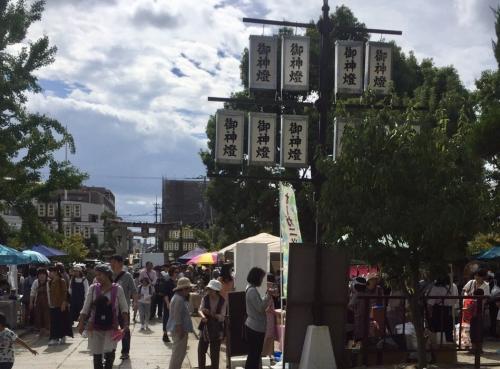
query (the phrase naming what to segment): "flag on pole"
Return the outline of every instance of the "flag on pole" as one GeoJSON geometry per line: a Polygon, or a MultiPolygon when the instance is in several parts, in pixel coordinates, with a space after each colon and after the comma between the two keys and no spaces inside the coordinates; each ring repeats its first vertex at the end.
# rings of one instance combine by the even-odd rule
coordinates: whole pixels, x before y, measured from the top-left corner
{"type": "Polygon", "coordinates": [[[282,276],[282,294],[285,299],[287,296],[288,270],[289,245],[292,243],[302,243],[301,233],[300,230],[296,202],[294,190],[292,186],[288,184],[284,184],[280,182],[279,192],[280,194],[280,239],[282,254],[283,265],[282,276]]]}

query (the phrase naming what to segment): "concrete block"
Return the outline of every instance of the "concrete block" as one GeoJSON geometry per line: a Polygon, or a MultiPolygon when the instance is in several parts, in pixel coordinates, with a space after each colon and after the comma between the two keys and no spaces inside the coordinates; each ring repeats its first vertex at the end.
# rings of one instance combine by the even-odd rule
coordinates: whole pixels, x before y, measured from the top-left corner
{"type": "Polygon", "coordinates": [[[329,328],[326,326],[314,326],[310,325],[307,330],[302,353],[299,369],[337,369],[329,328]]]}

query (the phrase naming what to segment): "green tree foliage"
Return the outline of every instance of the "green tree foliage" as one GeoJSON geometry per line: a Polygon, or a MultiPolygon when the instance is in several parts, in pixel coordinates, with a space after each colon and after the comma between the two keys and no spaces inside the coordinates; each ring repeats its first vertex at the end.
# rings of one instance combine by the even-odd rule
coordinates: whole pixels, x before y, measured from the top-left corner
{"type": "Polygon", "coordinates": [[[114,220],[118,220],[117,215],[113,213],[106,210],[101,214],[101,218],[104,223],[104,244],[98,245],[98,248],[101,250],[105,248],[109,248],[116,249],[116,245],[117,241],[116,239],[116,235],[119,230],[119,225],[114,220]]]}
{"type": "Polygon", "coordinates": [[[63,258],[67,262],[78,262],[83,261],[86,257],[88,253],[88,249],[85,244],[82,235],[71,235],[73,236],[66,237],[59,241],[57,245],[58,248],[68,254],[63,258]]]}
{"type": "Polygon", "coordinates": [[[500,246],[500,233],[491,232],[489,233],[480,233],[475,236],[473,240],[468,243],[467,251],[468,255],[477,255],[491,249],[491,248],[496,246],[500,246]]]}
{"type": "MultiPolygon", "coordinates": [[[[467,140],[471,133],[471,124],[466,120],[460,121],[455,133],[450,136],[447,130],[448,119],[442,116],[436,128],[423,128],[419,134],[408,124],[400,125],[401,120],[414,123],[409,115],[384,111],[367,113],[362,123],[345,132],[342,156],[336,162],[326,161],[323,169],[328,179],[323,187],[321,209],[322,219],[327,219],[325,242],[349,246],[356,256],[377,264],[404,283],[404,290],[410,297],[413,324],[417,327],[420,349],[425,347],[423,335],[423,317],[419,306],[421,270],[438,270],[450,263],[463,257],[467,243],[483,227],[488,207],[488,194],[482,162],[469,147],[467,140]]],[[[420,351],[420,367],[425,367],[425,352],[420,351]]]]}
{"type": "MultiPolygon", "coordinates": [[[[30,26],[41,18],[45,2],[40,0],[34,1],[28,6],[24,0],[1,0],[0,6],[0,207],[14,208],[23,219],[23,227],[19,235],[23,244],[48,241],[50,233],[40,224],[32,204],[33,199],[47,197],[50,192],[56,189],[78,187],[85,176],[66,161],[57,161],[54,156],[55,152],[67,145],[71,152],[75,151],[73,139],[61,123],[47,116],[27,111],[26,104],[29,94],[40,93],[41,89],[35,74],[39,69],[52,63],[57,49],[50,45],[47,36],[34,41],[26,41],[27,32],[30,26]],[[49,171],[48,179],[43,180],[42,171],[49,171]]],[[[5,242],[9,236],[5,223],[0,217],[0,241],[5,242]]]]}
{"type": "MultiPolygon", "coordinates": [[[[476,111],[479,119],[473,136],[471,140],[472,147],[487,163],[486,167],[488,171],[488,180],[491,187],[490,195],[495,206],[496,221],[492,223],[492,230],[500,233],[500,127],[500,73],[498,69],[493,71],[484,71],[478,81],[476,81],[476,90],[474,94],[475,111],[476,111]]],[[[493,41],[493,51],[498,64],[500,66],[500,45],[497,43],[500,38],[500,7],[495,10],[496,19],[495,28],[497,41],[493,41]]]]}

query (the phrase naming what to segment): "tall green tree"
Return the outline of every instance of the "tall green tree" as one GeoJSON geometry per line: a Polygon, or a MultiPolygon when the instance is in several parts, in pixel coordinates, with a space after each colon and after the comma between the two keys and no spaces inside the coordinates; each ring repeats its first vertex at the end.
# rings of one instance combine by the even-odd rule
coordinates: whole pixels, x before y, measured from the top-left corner
{"type": "MultiPolygon", "coordinates": [[[[500,71],[497,69],[483,72],[479,80],[476,81],[476,90],[474,93],[475,110],[478,116],[478,123],[475,129],[471,142],[472,146],[477,154],[481,156],[486,162],[486,166],[490,188],[490,193],[495,211],[495,221],[491,224],[492,232],[500,233],[500,71]]],[[[497,40],[492,42],[493,46],[493,52],[500,67],[500,7],[494,11],[496,16],[495,28],[497,40]]]]}
{"type": "MultiPolygon", "coordinates": [[[[50,45],[46,36],[34,41],[25,39],[30,26],[41,19],[45,2],[41,0],[34,1],[29,4],[22,0],[0,0],[0,208],[10,207],[16,210],[23,220],[22,229],[18,236],[23,244],[47,241],[50,237],[49,232],[40,224],[32,203],[33,199],[46,198],[52,190],[64,188],[73,188],[80,185],[85,176],[68,162],[56,160],[54,154],[66,144],[72,153],[75,149],[73,138],[60,122],[47,116],[29,111],[26,107],[28,95],[42,92],[35,74],[39,69],[52,63],[57,49],[50,45]],[[43,171],[48,171],[48,178],[44,179],[43,171]]],[[[0,242],[6,242],[9,235],[4,221],[0,217],[0,242]]]]}
{"type": "Polygon", "coordinates": [[[403,282],[404,292],[409,298],[412,321],[416,328],[419,351],[419,368],[426,367],[425,341],[423,332],[422,291],[419,286],[423,270],[440,273],[450,263],[463,258],[468,241],[484,227],[484,220],[488,215],[488,192],[482,162],[469,147],[467,141],[471,131],[471,124],[466,120],[460,120],[456,132],[451,135],[446,131],[449,121],[444,114],[435,128],[423,128],[419,134],[410,124],[399,125],[402,119],[414,123],[409,115],[401,115],[385,111],[366,113],[363,123],[348,130],[344,136],[342,156],[335,162],[325,162],[323,169],[327,179],[322,192],[322,219],[327,220],[325,242],[348,247],[354,255],[379,265],[388,273],[403,282]]]}

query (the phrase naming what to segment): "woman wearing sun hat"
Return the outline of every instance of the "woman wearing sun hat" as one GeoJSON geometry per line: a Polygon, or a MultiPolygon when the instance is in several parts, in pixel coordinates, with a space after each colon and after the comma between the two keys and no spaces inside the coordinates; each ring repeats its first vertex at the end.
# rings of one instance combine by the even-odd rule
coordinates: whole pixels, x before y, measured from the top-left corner
{"type": "Polygon", "coordinates": [[[199,313],[202,319],[199,327],[200,331],[200,338],[198,348],[198,365],[199,369],[206,369],[206,354],[210,345],[211,369],[219,369],[219,364],[220,350],[221,344],[224,334],[224,324],[226,308],[226,301],[220,294],[222,287],[221,282],[214,280],[210,280],[206,288],[206,294],[202,300],[199,310],[199,313]]]}
{"type": "Polygon", "coordinates": [[[174,290],[175,293],[170,303],[169,314],[170,312],[169,319],[167,323],[167,331],[170,332],[173,341],[172,354],[169,366],[169,369],[181,369],[183,361],[186,355],[188,339],[188,333],[193,332],[193,327],[190,315],[187,298],[193,286],[188,278],[180,278],[177,283],[177,286],[174,290]]]}

